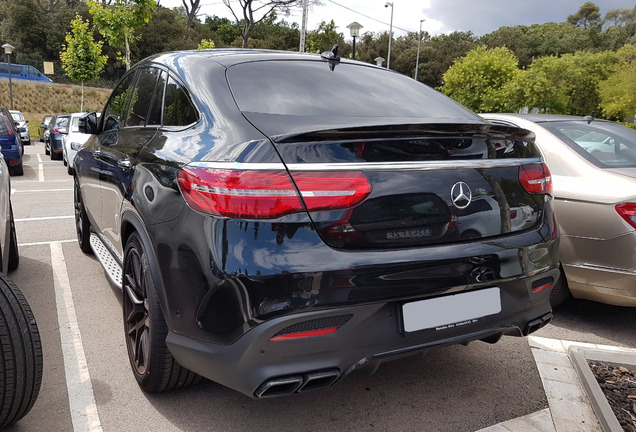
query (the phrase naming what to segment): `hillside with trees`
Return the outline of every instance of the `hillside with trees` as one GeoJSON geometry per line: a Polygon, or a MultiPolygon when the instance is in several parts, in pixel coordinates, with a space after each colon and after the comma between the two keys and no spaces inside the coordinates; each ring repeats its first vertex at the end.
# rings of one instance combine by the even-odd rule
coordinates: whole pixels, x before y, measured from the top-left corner
{"type": "MultiPolygon", "coordinates": [[[[636,53],[636,8],[610,10],[603,17],[596,3],[586,1],[564,21],[525,26],[503,27],[479,38],[470,32],[456,32],[436,36],[422,32],[417,79],[444,92],[475,111],[517,111],[524,108],[547,112],[575,114],[588,114],[592,111],[615,120],[632,120],[636,110],[636,53]]],[[[54,83],[69,83],[71,79],[64,71],[59,57],[76,16],[89,23],[93,38],[102,45],[102,53],[108,59],[99,77],[84,84],[100,87],[111,87],[130,65],[150,55],[165,51],[197,48],[205,40],[204,46],[261,48],[297,51],[300,43],[299,24],[284,20],[285,8],[298,3],[293,1],[263,1],[273,6],[266,15],[235,14],[235,21],[215,16],[199,19],[201,0],[184,0],[185,7],[165,8],[153,0],[0,0],[0,38],[16,47],[14,62],[32,65],[41,70],[44,61],[53,61],[55,66],[54,83]],[[107,29],[110,14],[117,10],[141,11],[129,21],[132,27],[115,35],[107,29]]],[[[306,50],[310,52],[327,51],[337,42],[341,56],[351,57],[351,41],[332,21],[323,21],[316,29],[307,31],[306,50]]],[[[392,40],[391,68],[408,76],[414,77],[419,33],[412,32],[392,40]]],[[[373,64],[376,57],[387,58],[388,32],[362,34],[356,44],[356,59],[373,64]]],[[[230,6],[225,1],[218,4],[219,11],[230,6]]],[[[252,0],[241,0],[241,4],[251,5],[252,0]]]]}

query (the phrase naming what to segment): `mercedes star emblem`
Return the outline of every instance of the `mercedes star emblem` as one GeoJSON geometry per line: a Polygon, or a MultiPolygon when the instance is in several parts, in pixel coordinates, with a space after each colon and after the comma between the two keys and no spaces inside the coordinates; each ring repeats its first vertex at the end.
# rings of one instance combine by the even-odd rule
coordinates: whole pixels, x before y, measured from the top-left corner
{"type": "Polygon", "coordinates": [[[463,209],[469,206],[471,202],[472,198],[472,193],[470,187],[464,182],[458,182],[453,185],[451,192],[451,200],[454,206],[459,209],[463,209]]]}

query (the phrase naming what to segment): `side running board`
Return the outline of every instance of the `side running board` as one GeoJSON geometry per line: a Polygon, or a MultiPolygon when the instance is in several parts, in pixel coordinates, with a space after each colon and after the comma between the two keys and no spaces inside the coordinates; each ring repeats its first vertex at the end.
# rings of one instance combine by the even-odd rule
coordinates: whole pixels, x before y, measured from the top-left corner
{"type": "Polygon", "coordinates": [[[122,273],[123,275],[122,267],[119,263],[113,256],[108,249],[97,235],[91,232],[90,239],[90,245],[96,257],[97,257],[111,282],[121,289],[122,287],[122,273]]]}

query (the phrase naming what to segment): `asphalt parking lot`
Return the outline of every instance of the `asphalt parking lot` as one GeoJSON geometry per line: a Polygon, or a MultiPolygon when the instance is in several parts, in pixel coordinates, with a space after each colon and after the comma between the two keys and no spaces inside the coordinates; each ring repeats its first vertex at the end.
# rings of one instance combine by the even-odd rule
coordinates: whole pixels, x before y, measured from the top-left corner
{"type": "MultiPolygon", "coordinates": [[[[24,177],[12,177],[12,199],[21,257],[19,268],[10,275],[26,296],[36,316],[44,348],[44,374],[40,395],[32,411],[10,430],[19,431],[147,431],[252,431],[473,431],[547,408],[547,401],[527,339],[507,337],[494,345],[481,343],[443,348],[421,356],[401,359],[382,365],[373,376],[356,373],[331,389],[275,399],[255,400],[213,383],[162,394],[146,394],[139,390],[128,365],[121,315],[121,293],[109,284],[98,261],[80,251],[76,241],[73,214],[73,183],[61,161],[50,161],[41,143],[34,142],[25,148],[24,177]]],[[[636,316],[632,309],[614,307],[583,301],[570,301],[556,311],[552,324],[534,334],[543,337],[618,346],[636,347],[636,316]]]]}

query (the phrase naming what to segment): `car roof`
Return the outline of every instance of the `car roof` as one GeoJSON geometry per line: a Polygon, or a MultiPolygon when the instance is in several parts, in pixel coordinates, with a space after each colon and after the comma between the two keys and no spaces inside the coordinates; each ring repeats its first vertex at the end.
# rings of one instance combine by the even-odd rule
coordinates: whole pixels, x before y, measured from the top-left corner
{"type": "MultiPolygon", "coordinates": [[[[292,60],[329,61],[322,58],[319,54],[311,53],[301,53],[293,51],[284,51],[236,48],[232,49],[223,48],[223,49],[190,50],[178,51],[174,51],[157,54],[146,58],[137,64],[140,65],[150,62],[154,62],[164,64],[168,66],[176,64],[181,60],[186,59],[199,59],[203,62],[208,61],[213,61],[220,64],[225,67],[229,67],[236,64],[247,62],[271,60],[292,60]]],[[[371,64],[359,62],[355,62],[345,58],[340,58],[340,63],[354,63],[361,66],[365,66],[377,68],[377,66],[371,64]]]]}
{"type": "Polygon", "coordinates": [[[588,121],[592,118],[594,122],[599,121],[607,122],[607,120],[593,118],[589,116],[584,117],[582,116],[565,115],[555,114],[530,114],[508,113],[483,113],[484,118],[488,119],[489,116],[505,118],[520,118],[537,123],[557,122],[568,121],[588,121]]]}

